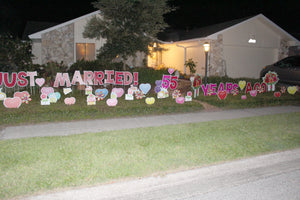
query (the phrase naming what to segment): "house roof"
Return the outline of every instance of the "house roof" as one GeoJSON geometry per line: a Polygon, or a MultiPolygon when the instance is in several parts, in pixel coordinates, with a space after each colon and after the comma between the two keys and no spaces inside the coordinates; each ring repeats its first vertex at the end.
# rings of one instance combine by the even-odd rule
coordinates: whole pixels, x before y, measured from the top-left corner
{"type": "Polygon", "coordinates": [[[163,41],[170,42],[176,42],[189,40],[210,39],[216,39],[217,35],[221,34],[226,31],[234,28],[237,26],[247,22],[251,20],[257,19],[272,30],[280,35],[284,39],[297,41],[297,43],[299,43],[298,39],[297,39],[277,25],[269,19],[262,14],[258,15],[234,20],[209,26],[208,26],[201,28],[194,29],[190,31],[176,31],[169,33],[165,34],[161,34],[159,39],[163,41]]]}
{"type": "Polygon", "coordinates": [[[22,39],[25,40],[29,39],[28,35],[35,33],[39,31],[41,31],[50,27],[57,25],[59,23],[49,22],[33,21],[27,21],[25,27],[24,31],[23,32],[22,39]]]}
{"type": "Polygon", "coordinates": [[[95,15],[100,13],[100,11],[95,11],[91,13],[90,13],[74,19],[72,20],[67,21],[65,22],[51,27],[29,35],[28,37],[31,39],[41,39],[42,34],[46,33],[48,32],[59,28],[73,23],[77,21],[90,16],[95,15]]]}

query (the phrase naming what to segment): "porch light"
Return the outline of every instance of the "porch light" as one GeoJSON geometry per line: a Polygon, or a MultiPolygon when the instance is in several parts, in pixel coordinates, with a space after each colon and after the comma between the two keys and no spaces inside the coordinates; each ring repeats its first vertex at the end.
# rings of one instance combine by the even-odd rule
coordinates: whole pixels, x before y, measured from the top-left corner
{"type": "Polygon", "coordinates": [[[157,46],[156,42],[154,42],[153,47],[154,48],[158,47],[157,46]]]}
{"type": "Polygon", "coordinates": [[[208,54],[210,47],[209,43],[205,42],[203,46],[204,46],[205,56],[205,86],[207,83],[207,72],[208,58],[208,54]]]}

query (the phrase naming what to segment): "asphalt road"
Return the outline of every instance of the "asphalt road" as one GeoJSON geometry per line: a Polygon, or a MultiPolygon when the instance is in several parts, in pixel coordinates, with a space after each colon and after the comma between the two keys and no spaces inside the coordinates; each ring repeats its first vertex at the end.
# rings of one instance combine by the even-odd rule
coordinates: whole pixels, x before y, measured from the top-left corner
{"type": "Polygon", "coordinates": [[[170,174],[163,176],[150,177],[136,180],[132,180],[86,188],[74,189],[53,193],[29,197],[25,200],[82,200],[86,199],[91,200],[219,200],[300,200],[300,149],[294,150],[264,155],[201,168],[187,171],[170,174]]]}

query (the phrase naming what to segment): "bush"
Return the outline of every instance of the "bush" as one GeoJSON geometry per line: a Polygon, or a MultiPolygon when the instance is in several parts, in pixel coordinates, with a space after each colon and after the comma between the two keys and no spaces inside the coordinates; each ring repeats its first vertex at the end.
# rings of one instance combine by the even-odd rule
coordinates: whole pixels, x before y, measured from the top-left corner
{"type": "Polygon", "coordinates": [[[165,74],[169,74],[167,68],[162,68],[157,70],[152,68],[146,67],[142,67],[138,68],[134,68],[129,71],[136,72],[140,73],[139,74],[139,83],[147,83],[154,84],[156,80],[161,80],[164,73],[165,74]]]}

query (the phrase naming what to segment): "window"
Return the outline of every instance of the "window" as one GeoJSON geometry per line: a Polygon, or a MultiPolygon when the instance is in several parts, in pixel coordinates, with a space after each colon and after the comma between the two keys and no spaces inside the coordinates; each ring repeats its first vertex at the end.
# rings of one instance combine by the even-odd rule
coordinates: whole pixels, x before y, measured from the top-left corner
{"type": "Polygon", "coordinates": [[[95,44],[93,43],[76,43],[76,60],[82,60],[80,59],[89,60],[94,60],[95,58],[95,44]]]}

